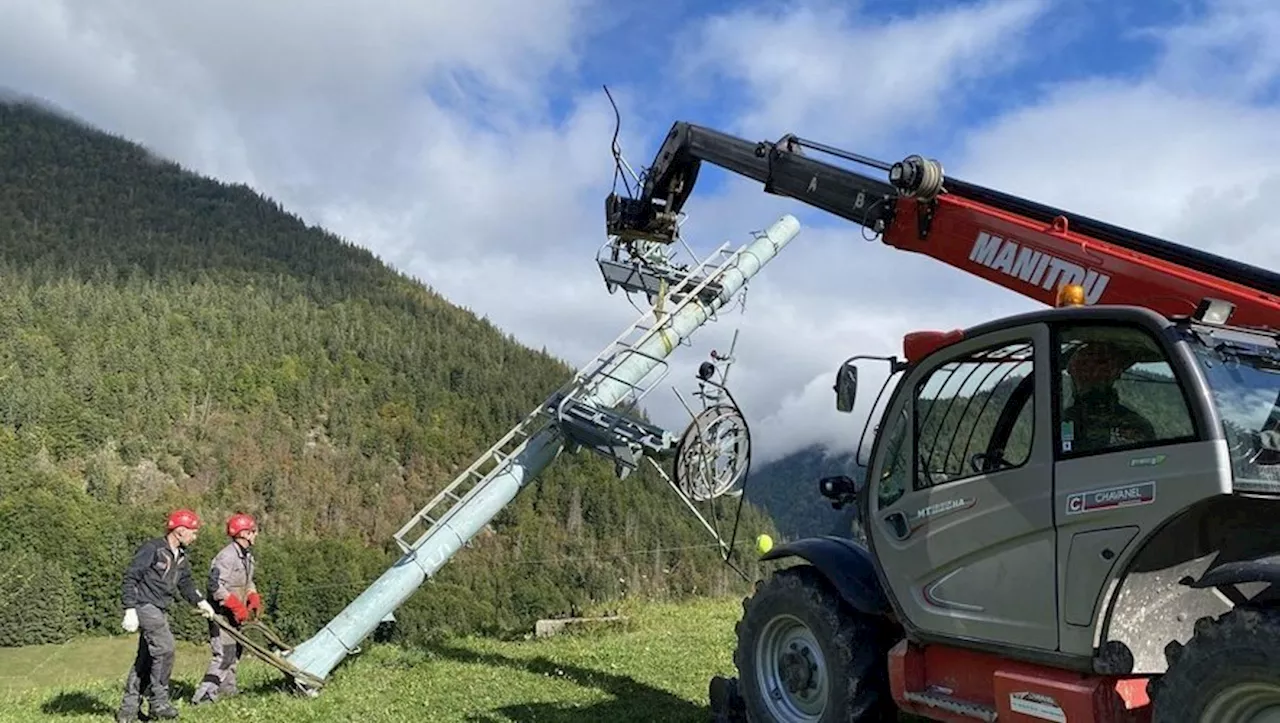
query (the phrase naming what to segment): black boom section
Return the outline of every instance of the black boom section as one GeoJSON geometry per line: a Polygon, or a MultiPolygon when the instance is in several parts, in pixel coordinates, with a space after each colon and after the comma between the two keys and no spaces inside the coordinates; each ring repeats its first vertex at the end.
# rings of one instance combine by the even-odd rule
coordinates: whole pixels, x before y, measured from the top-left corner
{"type": "Polygon", "coordinates": [[[703,161],[763,183],[766,193],[793,198],[876,231],[882,231],[892,214],[895,191],[887,181],[880,181],[840,167],[804,156],[799,140],[789,136],[776,143],[748,141],[716,130],[684,122],[676,122],[647,172],[640,199],[626,199],[610,196],[608,211],[610,233],[632,233],[668,241],[673,216],[681,211],[693,188],[703,161]]]}
{"type": "MultiPolygon", "coordinates": [[[[761,182],[768,193],[790,197],[867,227],[872,227],[876,221],[888,218],[896,190],[886,181],[880,181],[847,169],[804,156],[797,138],[787,136],[776,143],[747,141],[713,129],[686,123],[675,123],[651,171],[652,187],[646,182],[646,192],[652,189],[655,197],[665,197],[670,183],[682,175],[696,180],[696,167],[689,173],[689,166],[705,161],[761,182]]],[[[672,211],[678,212],[692,187],[691,181],[683,190],[683,197],[672,211]]]]}
{"type": "Polygon", "coordinates": [[[844,600],[859,612],[870,615],[888,615],[891,611],[890,604],[881,587],[874,568],[874,561],[869,551],[852,540],[835,536],[823,536],[803,539],[775,547],[761,557],[762,561],[776,560],[791,557],[799,557],[807,561],[831,582],[844,600]]]}

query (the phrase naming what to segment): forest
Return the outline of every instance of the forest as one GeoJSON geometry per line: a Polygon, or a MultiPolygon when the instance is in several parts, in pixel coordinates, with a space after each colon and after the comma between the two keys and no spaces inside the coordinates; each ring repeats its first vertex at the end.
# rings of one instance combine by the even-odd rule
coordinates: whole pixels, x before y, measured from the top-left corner
{"type": "MultiPolygon", "coordinates": [[[[821,495],[818,482],[825,476],[846,475],[861,482],[867,471],[857,463],[867,464],[866,453],[856,461],[853,452],[833,452],[818,445],[812,445],[754,468],[746,485],[744,495],[747,500],[766,511],[785,540],[815,535],[856,536],[859,525],[854,506],[846,506],[838,510],[833,508],[830,500],[821,495]]],[[[850,437],[861,431],[851,425],[850,437]]]]}
{"type": "MultiPolygon", "coordinates": [[[[195,508],[206,524],[191,553],[201,588],[209,560],[227,540],[221,526],[236,511],[259,519],[258,578],[270,621],[288,640],[302,640],[318,630],[400,555],[391,535],[443,486],[569,377],[573,370],[543,350],[533,350],[348,241],[308,224],[253,189],[205,178],[123,139],[23,101],[0,103],[0,402],[0,646],[59,642],[75,636],[120,632],[120,577],[138,543],[162,533],[165,515],[177,505],[195,508]]],[[[748,584],[724,564],[710,536],[660,478],[647,469],[620,481],[605,459],[565,453],[379,630],[381,639],[416,641],[443,633],[506,631],[530,627],[533,620],[632,597],[661,598],[745,592],[748,584]]],[[[741,512],[739,540],[777,531],[760,508],[748,503],[741,512]]],[[[173,615],[178,635],[202,640],[205,625],[196,615],[173,615]]],[[[736,562],[752,576],[759,568],[749,551],[736,562]]],[[[721,504],[722,527],[730,527],[736,508],[721,504]]]]}

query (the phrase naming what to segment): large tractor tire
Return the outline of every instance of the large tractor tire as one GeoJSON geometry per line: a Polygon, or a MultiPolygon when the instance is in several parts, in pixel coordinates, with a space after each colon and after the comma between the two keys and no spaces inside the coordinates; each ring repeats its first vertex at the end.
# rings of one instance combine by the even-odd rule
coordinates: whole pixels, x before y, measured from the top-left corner
{"type": "Polygon", "coordinates": [[[1237,608],[1216,619],[1205,617],[1196,622],[1192,638],[1184,645],[1174,642],[1166,646],[1167,672],[1149,684],[1148,691],[1152,702],[1154,723],[1280,723],[1280,611],[1237,608]]]}
{"type": "Polygon", "coordinates": [[[736,629],[739,642],[733,658],[739,674],[737,685],[746,718],[751,723],[879,723],[896,720],[896,709],[889,687],[887,653],[894,641],[887,622],[860,614],[844,603],[826,579],[814,567],[802,565],[775,572],[768,580],[757,583],[755,593],[743,602],[744,614],[736,629]]]}

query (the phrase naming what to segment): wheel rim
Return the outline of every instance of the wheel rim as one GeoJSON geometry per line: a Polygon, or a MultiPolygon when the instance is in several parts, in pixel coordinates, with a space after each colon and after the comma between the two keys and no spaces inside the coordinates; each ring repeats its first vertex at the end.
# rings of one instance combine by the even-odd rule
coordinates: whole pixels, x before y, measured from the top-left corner
{"type": "Polygon", "coordinates": [[[763,701],[774,719],[782,723],[798,723],[818,721],[825,710],[829,690],[829,673],[816,636],[807,625],[792,615],[779,615],[771,620],[759,636],[756,647],[756,674],[763,701]]]}
{"type": "Polygon", "coordinates": [[[1249,682],[1229,687],[1213,698],[1202,715],[1201,720],[1216,723],[1280,723],[1280,684],[1268,682],[1249,682]]]}

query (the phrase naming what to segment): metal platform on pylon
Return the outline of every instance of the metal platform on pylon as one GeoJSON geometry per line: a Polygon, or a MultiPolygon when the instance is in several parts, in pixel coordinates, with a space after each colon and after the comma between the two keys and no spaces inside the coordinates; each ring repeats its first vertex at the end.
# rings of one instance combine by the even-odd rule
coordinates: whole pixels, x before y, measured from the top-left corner
{"type": "MultiPolygon", "coordinates": [[[[666,245],[639,239],[624,239],[613,237],[597,250],[597,262],[608,292],[613,295],[619,288],[628,293],[644,293],[650,305],[665,301],[679,304],[687,293],[696,293],[702,302],[709,303],[723,293],[723,286],[703,271],[725,246],[705,259],[693,269],[675,260],[676,254],[666,245]]],[[[683,242],[679,245],[684,248],[692,260],[695,256],[694,252],[683,242]]]]}
{"type": "Polygon", "coordinates": [[[624,479],[638,466],[645,456],[666,457],[674,453],[675,439],[673,434],[661,427],[631,417],[622,412],[598,407],[568,396],[554,397],[547,404],[556,409],[555,419],[562,432],[577,448],[586,448],[612,460],[618,477],[624,479]]]}
{"type": "Polygon", "coordinates": [[[691,277],[683,270],[671,267],[652,268],[638,262],[624,262],[605,258],[597,260],[608,291],[612,292],[619,288],[625,291],[645,293],[651,304],[663,296],[669,295],[673,300],[678,302],[681,296],[693,288],[701,286],[700,298],[704,301],[708,301],[719,296],[722,292],[722,286],[715,283],[701,284],[702,279],[691,277]]]}

